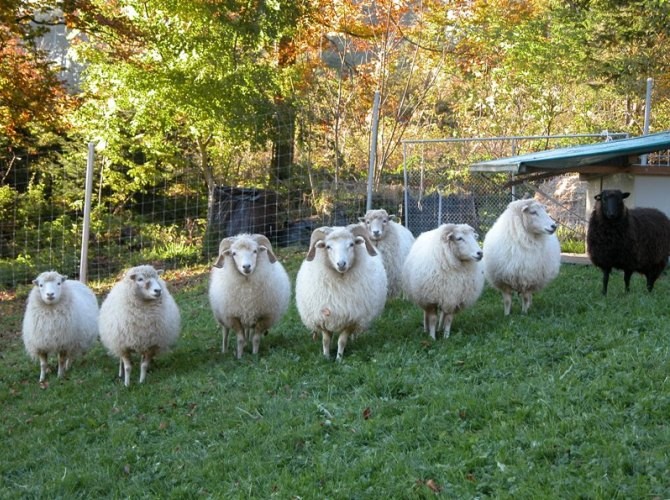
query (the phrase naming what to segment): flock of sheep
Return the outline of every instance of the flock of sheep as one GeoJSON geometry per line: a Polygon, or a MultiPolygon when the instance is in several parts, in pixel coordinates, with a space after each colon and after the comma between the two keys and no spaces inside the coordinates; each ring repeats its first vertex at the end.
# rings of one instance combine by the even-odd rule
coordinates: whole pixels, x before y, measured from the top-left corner
{"type": "MultiPolygon", "coordinates": [[[[518,293],[524,314],[530,309],[533,293],[540,291],[558,275],[560,266],[560,245],[555,233],[557,227],[543,205],[531,198],[511,202],[486,235],[481,249],[474,229],[466,224],[444,224],[416,238],[384,210],[369,210],[359,223],[341,227],[321,227],[313,231],[307,254],[296,275],[295,300],[302,323],[316,336],[321,333],[324,356],[330,358],[332,336],[337,335],[337,360],[342,358],[349,338],[366,330],[383,311],[387,298],[403,296],[423,310],[423,329],[435,340],[438,329],[448,338],[455,313],[476,303],[486,282],[502,293],[504,314],[510,315],[513,295],[518,293]]],[[[128,269],[99,307],[91,289],[54,271],[43,272],[35,280],[27,302],[22,331],[26,352],[40,363],[40,383],[46,379],[48,354],[58,356],[58,377],[63,376],[73,358],[89,350],[98,337],[110,354],[119,359],[119,377],[129,386],[133,353],[141,355],[139,383],[144,382],[152,358],[173,347],[180,333],[180,311],[157,270],[147,264],[128,269]]],[[[212,268],[209,283],[209,304],[223,332],[222,350],[225,354],[231,330],[237,337],[236,357],[241,358],[248,341],[257,355],[262,337],[280,320],[289,307],[292,291],[289,276],[274,254],[269,240],[264,235],[241,234],[221,240],[218,257],[212,268]]],[[[606,290],[612,268],[624,270],[626,291],[633,271],[646,275],[649,292],[663,270],[670,252],[670,220],[656,209],[627,209],[622,202],[629,194],[607,189],[598,195],[587,233],[588,252],[593,263],[603,270],[603,294],[606,290]]]]}

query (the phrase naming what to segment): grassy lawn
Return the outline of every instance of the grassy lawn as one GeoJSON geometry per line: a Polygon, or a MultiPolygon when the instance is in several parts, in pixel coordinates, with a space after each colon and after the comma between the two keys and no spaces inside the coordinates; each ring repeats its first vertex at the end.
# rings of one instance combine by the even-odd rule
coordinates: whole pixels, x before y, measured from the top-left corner
{"type": "MultiPolygon", "coordinates": [[[[342,364],[322,358],[321,347],[301,323],[294,304],[280,325],[263,340],[258,358],[247,353],[241,361],[220,353],[221,335],[210,313],[207,297],[208,269],[200,268],[165,275],[183,314],[182,336],[174,351],[158,359],[141,387],[135,369],[130,389],[116,378],[117,364],[99,344],[84,358],[76,362],[66,378],[58,381],[53,368],[45,385],[38,384],[39,366],[26,356],[19,333],[27,288],[5,297],[0,305],[0,388],[2,456],[0,463],[0,498],[186,497],[200,495],[224,498],[470,498],[670,498],[670,336],[669,277],[663,275],[650,295],[641,276],[634,276],[630,294],[624,294],[622,273],[613,274],[608,297],[600,296],[601,274],[590,266],[563,265],[559,278],[536,297],[528,315],[522,317],[518,301],[505,319],[499,294],[488,287],[476,306],[455,316],[450,339],[433,342],[422,331],[420,310],[402,300],[393,300],[371,330],[348,345],[342,364]]],[[[279,253],[293,278],[303,254],[279,253]]],[[[110,284],[95,288],[102,299],[110,284]]]]}

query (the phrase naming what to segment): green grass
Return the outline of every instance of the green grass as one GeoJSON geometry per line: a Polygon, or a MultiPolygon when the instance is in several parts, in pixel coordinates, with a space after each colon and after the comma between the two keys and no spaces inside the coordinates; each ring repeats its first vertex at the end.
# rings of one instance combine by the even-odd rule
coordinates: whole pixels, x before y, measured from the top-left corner
{"type": "MultiPolygon", "coordinates": [[[[220,353],[220,334],[208,308],[206,269],[166,274],[184,316],[182,336],[174,351],[158,359],[143,385],[137,384],[137,369],[129,389],[116,379],[117,364],[99,346],[74,365],[65,380],[57,380],[52,369],[45,387],[38,384],[39,367],[24,355],[19,331],[26,288],[2,302],[0,405],[3,457],[0,461],[0,498],[190,497],[198,495],[222,498],[450,498],[670,498],[670,413],[668,276],[661,277],[653,294],[647,294],[642,277],[634,276],[631,293],[624,295],[622,274],[613,274],[608,297],[600,296],[600,272],[591,267],[564,265],[557,280],[536,296],[529,315],[521,315],[516,301],[511,317],[503,317],[500,296],[488,287],[477,305],[455,316],[451,339],[432,342],[421,330],[421,311],[402,300],[394,300],[368,333],[347,346],[343,363],[322,359],[320,340],[314,343],[292,306],[284,320],[263,340],[258,358],[247,353],[241,361],[220,353]]],[[[294,277],[302,254],[286,252],[280,256],[294,277]]]]}

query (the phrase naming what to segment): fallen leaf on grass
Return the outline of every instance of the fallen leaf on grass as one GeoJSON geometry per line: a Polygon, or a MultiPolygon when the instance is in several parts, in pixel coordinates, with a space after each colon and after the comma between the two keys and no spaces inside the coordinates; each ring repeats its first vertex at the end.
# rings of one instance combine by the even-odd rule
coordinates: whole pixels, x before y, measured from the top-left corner
{"type": "Polygon", "coordinates": [[[371,416],[371,409],[368,407],[366,407],[363,412],[362,415],[365,420],[368,420],[371,416]]]}
{"type": "Polygon", "coordinates": [[[441,491],[441,487],[432,479],[428,479],[425,484],[432,491],[436,493],[438,493],[441,491]]]}

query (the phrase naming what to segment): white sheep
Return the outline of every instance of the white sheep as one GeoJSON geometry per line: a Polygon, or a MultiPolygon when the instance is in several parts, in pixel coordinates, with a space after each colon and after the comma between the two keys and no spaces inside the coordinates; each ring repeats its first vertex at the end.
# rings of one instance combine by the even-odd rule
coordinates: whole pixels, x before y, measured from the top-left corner
{"type": "Polygon", "coordinates": [[[22,336],[27,353],[34,359],[40,359],[40,382],[45,381],[48,364],[48,355],[52,353],[58,355],[58,378],[62,377],[69,368],[73,358],[89,350],[98,336],[98,319],[99,309],[96,296],[86,285],[78,281],[71,280],[55,271],[48,271],[40,274],[33,282],[34,286],[29,295],[22,327],[22,336]]]}
{"type": "Polygon", "coordinates": [[[449,337],[454,314],[459,311],[474,304],[481,295],[485,281],[481,264],[482,252],[477,241],[477,236],[473,228],[466,224],[443,224],[436,229],[422,233],[415,241],[404,263],[402,272],[403,286],[409,300],[424,310],[424,329],[432,338],[436,340],[436,331],[442,323],[444,338],[449,337]]]}
{"type": "Polygon", "coordinates": [[[382,257],[387,276],[388,286],[388,298],[399,297],[402,291],[402,267],[406,257],[415,239],[413,235],[408,229],[397,222],[395,215],[389,215],[385,209],[367,210],[364,217],[359,218],[360,222],[364,224],[373,243],[380,252],[382,257]]]}
{"type": "Polygon", "coordinates": [[[387,279],[382,260],[370,240],[364,227],[358,224],[345,227],[324,227],[316,229],[312,234],[308,253],[299,270],[296,279],[296,304],[301,319],[306,327],[316,334],[322,333],[323,355],[329,359],[331,339],[334,333],[339,333],[337,353],[337,361],[342,359],[349,336],[365,331],[384,309],[387,293],[387,279]]]}
{"type": "Polygon", "coordinates": [[[534,199],[524,199],[511,202],[506,209],[499,217],[486,235],[483,243],[485,276],[488,282],[503,294],[504,315],[510,315],[513,292],[517,292],[521,299],[523,314],[528,311],[532,302],[532,294],[544,288],[558,275],[561,261],[559,241],[555,234],[557,226],[553,219],[548,215],[544,206],[534,199]]]}
{"type": "Polygon", "coordinates": [[[270,241],[262,234],[242,234],[232,237],[224,238],[220,243],[218,257],[210,274],[209,301],[214,316],[222,327],[223,335],[222,352],[226,353],[229,331],[234,330],[237,335],[237,358],[241,358],[246,343],[251,339],[253,355],[258,353],[261,338],[287,311],[291,295],[291,286],[289,276],[273,252],[270,241]]]}
{"type": "Polygon", "coordinates": [[[157,270],[149,265],[140,265],[126,271],[122,279],[115,284],[101,305],[99,321],[100,339],[111,355],[120,358],[119,369],[119,378],[123,377],[125,386],[129,386],[132,366],[130,355],[134,352],[141,354],[140,377],[139,382],[143,383],[152,359],[159,354],[168,350],[175,344],[180,332],[180,313],[177,305],[167,288],[166,284],[160,277],[162,270],[157,270]]]}

